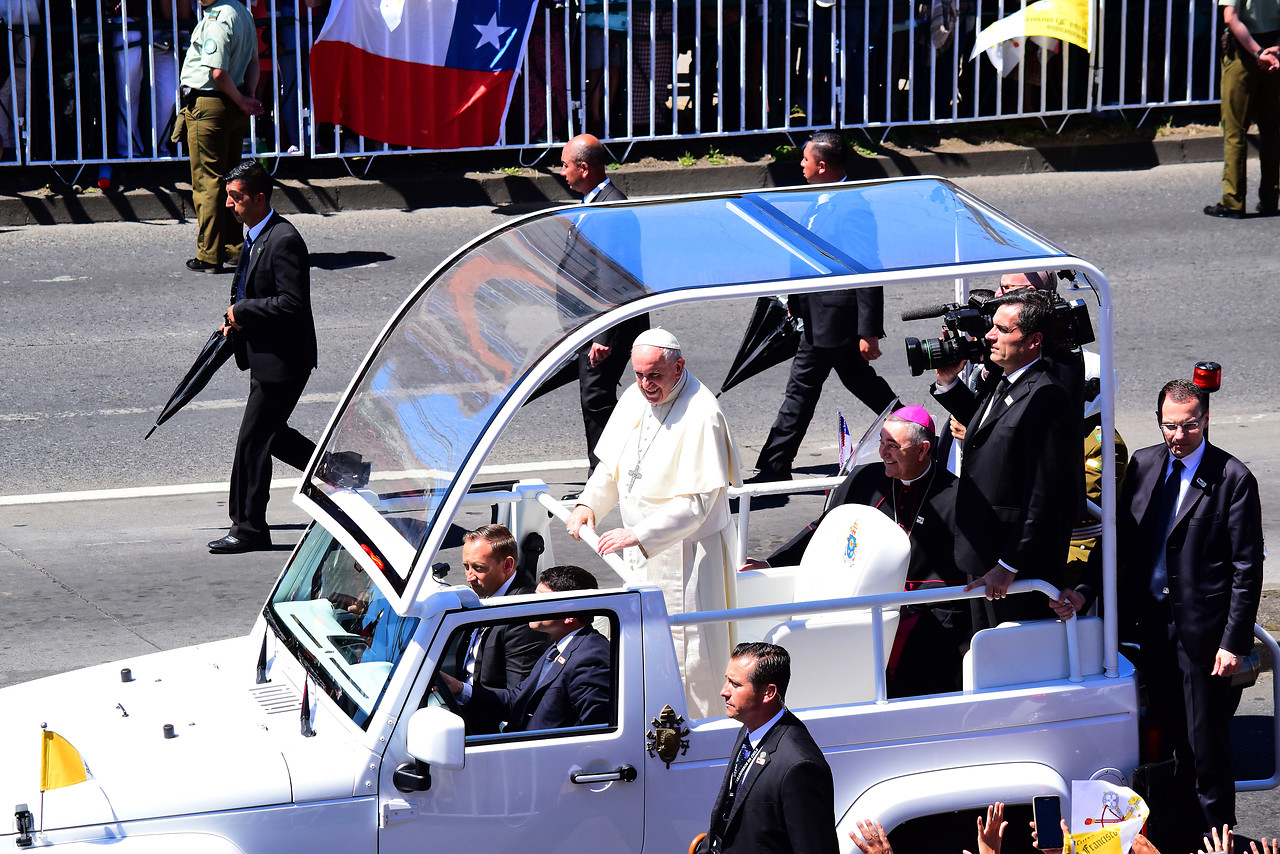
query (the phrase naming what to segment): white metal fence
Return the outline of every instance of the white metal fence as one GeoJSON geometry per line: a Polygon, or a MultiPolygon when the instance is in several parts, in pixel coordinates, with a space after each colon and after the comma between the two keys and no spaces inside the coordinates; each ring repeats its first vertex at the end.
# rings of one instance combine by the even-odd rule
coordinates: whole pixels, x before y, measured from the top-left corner
{"type": "MultiPolygon", "coordinates": [[[[613,142],[811,130],[832,127],[873,129],[1032,116],[1046,118],[1110,108],[1135,109],[1216,103],[1221,22],[1215,0],[1097,0],[1094,51],[1040,38],[1003,52],[1003,74],[987,57],[969,58],[978,31],[1023,6],[1025,0],[542,0],[499,147],[545,152],[585,129],[613,142]]],[[[178,98],[177,74],[200,9],[193,0],[0,0],[5,35],[0,40],[0,164],[103,165],[185,158],[182,146],[168,141],[178,98]]],[[[308,51],[327,11],[296,0],[251,0],[259,32],[261,97],[268,113],[255,121],[245,149],[257,155],[331,157],[408,152],[314,120],[309,112],[308,51]]]]}

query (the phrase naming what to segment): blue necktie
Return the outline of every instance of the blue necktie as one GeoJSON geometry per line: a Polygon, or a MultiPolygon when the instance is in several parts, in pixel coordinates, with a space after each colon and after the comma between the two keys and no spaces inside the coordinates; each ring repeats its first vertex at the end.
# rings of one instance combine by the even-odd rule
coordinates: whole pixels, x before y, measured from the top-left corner
{"type": "Polygon", "coordinates": [[[1173,459],[1171,471],[1162,486],[1159,511],[1156,522],[1153,560],[1149,591],[1157,601],[1164,601],[1168,594],[1169,584],[1166,559],[1166,542],[1171,531],[1181,485],[1181,475],[1184,465],[1181,460],[1173,459]]]}
{"type": "Polygon", "coordinates": [[[539,675],[536,687],[541,687],[546,681],[552,667],[556,662],[559,655],[559,650],[558,646],[553,644],[547,653],[543,660],[543,665],[539,675]]]}
{"type": "Polygon", "coordinates": [[[242,250],[240,262],[237,266],[236,301],[238,302],[244,299],[246,295],[245,284],[246,273],[251,258],[250,254],[252,242],[250,237],[246,235],[244,246],[242,250]]]}

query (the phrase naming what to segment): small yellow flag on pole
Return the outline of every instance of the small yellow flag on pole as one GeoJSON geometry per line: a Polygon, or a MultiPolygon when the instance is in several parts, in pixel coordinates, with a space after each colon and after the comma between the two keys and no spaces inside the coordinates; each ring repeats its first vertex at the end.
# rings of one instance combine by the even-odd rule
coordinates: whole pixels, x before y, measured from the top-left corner
{"type": "Polygon", "coordinates": [[[65,738],[50,730],[42,730],[40,791],[45,791],[69,786],[86,781],[87,777],[85,766],[80,754],[65,738]]]}

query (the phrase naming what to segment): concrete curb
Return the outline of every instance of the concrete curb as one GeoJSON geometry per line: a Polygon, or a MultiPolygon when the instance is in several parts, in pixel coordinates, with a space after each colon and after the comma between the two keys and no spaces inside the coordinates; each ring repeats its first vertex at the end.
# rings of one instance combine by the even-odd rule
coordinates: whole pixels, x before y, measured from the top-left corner
{"type": "MultiPolygon", "coordinates": [[[[1031,148],[1003,144],[933,151],[913,151],[858,158],[851,164],[850,177],[861,179],[931,174],[950,178],[1057,171],[1096,171],[1146,169],[1165,164],[1219,161],[1223,153],[1220,134],[1176,135],[1151,139],[1031,148]]],[[[557,204],[576,199],[557,176],[544,172],[528,175],[477,173],[449,176],[425,176],[403,167],[393,175],[373,180],[352,177],[282,181],[275,200],[277,210],[286,214],[388,209],[409,210],[441,206],[557,204]]],[[[121,221],[185,221],[194,218],[189,187],[182,183],[114,192],[65,195],[45,190],[0,195],[0,226],[121,221]]],[[[632,197],[794,185],[799,177],[796,163],[761,162],[687,167],[665,163],[658,167],[622,165],[610,175],[632,197]]]]}

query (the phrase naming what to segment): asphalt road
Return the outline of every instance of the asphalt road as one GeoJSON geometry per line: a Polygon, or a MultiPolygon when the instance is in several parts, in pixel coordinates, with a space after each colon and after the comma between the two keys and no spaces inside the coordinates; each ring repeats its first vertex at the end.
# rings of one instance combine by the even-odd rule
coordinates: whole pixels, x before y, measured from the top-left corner
{"type": "MultiPolygon", "coordinates": [[[[213,557],[202,546],[225,528],[224,489],[248,377],[226,367],[194,405],[142,441],[163,402],[224,309],[231,277],[191,274],[182,265],[193,249],[194,225],[113,223],[0,230],[0,377],[0,602],[9,618],[0,641],[0,686],[99,662],[243,633],[261,606],[305,518],[277,490],[270,515],[281,551],[234,557],[213,557]],[[194,484],[183,495],[24,503],[26,495],[194,484]]],[[[1280,408],[1270,393],[1280,309],[1274,285],[1276,220],[1215,221],[1199,213],[1218,193],[1217,165],[1166,166],[1143,172],[1051,174],[967,179],[961,185],[1102,269],[1114,288],[1120,385],[1118,423],[1131,448],[1160,441],[1152,416],[1156,391],[1167,378],[1188,375],[1195,360],[1214,359],[1224,365],[1224,388],[1213,401],[1213,440],[1246,461],[1261,481],[1267,532],[1274,543],[1280,503],[1280,408]]],[[[318,436],[358,363],[394,310],[428,272],[463,243],[519,213],[483,207],[294,217],[313,252],[313,301],[320,338],[320,365],[293,420],[302,431],[318,436]]],[[[586,456],[572,387],[530,406],[490,462],[531,464],[586,456]]],[[[669,314],[659,319],[684,339],[691,369],[710,384],[719,383],[738,341],[751,305],[738,303],[712,312],[669,314]]],[[[786,371],[779,366],[721,399],[748,462],[752,461],[781,400],[786,371]]],[[[887,355],[876,366],[904,399],[925,401],[928,378],[911,378],[902,355],[901,337],[936,335],[936,324],[898,322],[902,308],[942,301],[942,286],[907,296],[889,294],[887,355]]],[[[832,380],[796,467],[819,470],[834,459],[834,418],[838,408],[857,426],[868,417],[859,404],[832,380]]],[[[796,501],[764,526],[753,521],[753,549],[764,552],[814,515],[813,501],[796,501]]],[[[1242,831],[1275,833],[1278,800],[1271,793],[1242,798],[1242,831]]],[[[567,483],[584,475],[579,468],[547,476],[567,483]]],[[[1265,714],[1268,707],[1245,703],[1242,714],[1265,714]]],[[[1266,584],[1280,588],[1280,573],[1271,568],[1266,584]]]]}

